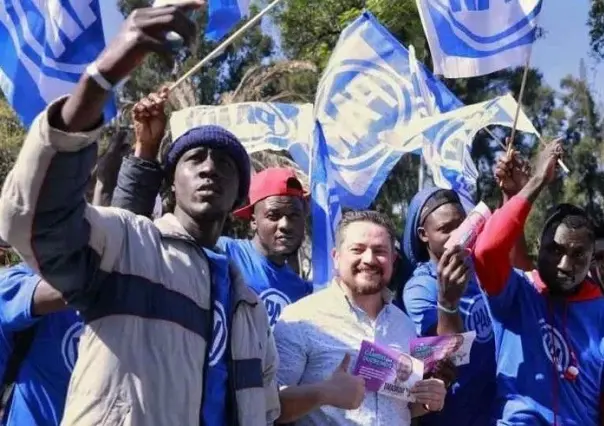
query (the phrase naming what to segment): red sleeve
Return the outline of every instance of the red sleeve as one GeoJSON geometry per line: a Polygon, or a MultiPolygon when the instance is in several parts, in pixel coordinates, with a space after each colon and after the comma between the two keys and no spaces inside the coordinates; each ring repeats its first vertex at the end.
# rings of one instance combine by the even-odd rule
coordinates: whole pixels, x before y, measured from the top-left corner
{"type": "Polygon", "coordinates": [[[503,290],[511,272],[510,253],[521,235],[532,205],[528,200],[517,195],[512,198],[499,209],[495,211],[486,223],[483,230],[478,237],[474,252],[474,258],[477,275],[483,288],[489,296],[496,296],[503,290]]]}

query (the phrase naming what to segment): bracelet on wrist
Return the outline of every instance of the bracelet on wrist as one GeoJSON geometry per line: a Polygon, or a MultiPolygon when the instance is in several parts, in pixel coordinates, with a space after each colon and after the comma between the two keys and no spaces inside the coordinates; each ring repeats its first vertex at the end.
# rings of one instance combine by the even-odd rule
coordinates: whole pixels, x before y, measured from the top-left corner
{"type": "Polygon", "coordinates": [[[457,314],[459,310],[459,309],[458,305],[451,309],[451,308],[444,306],[439,302],[437,302],[437,309],[445,313],[450,314],[457,314]]]}

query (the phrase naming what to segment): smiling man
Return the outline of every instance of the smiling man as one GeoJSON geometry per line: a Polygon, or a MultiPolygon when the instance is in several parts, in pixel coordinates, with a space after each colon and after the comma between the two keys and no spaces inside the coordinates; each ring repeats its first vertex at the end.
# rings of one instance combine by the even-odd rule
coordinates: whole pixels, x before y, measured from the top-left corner
{"type": "MultiPolygon", "coordinates": [[[[278,423],[296,422],[297,426],[332,425],[338,426],[394,424],[408,426],[412,417],[442,409],[446,392],[444,382],[435,378],[418,381],[411,391],[417,398],[417,404],[410,404],[389,396],[365,390],[364,380],[348,372],[354,363],[363,339],[409,354],[410,342],[416,335],[412,321],[399,308],[392,304],[393,295],[387,287],[392,276],[395,253],[395,231],[389,219],[380,213],[372,211],[355,211],[344,214],[336,232],[336,243],[333,256],[337,277],[326,288],[287,307],[274,329],[280,361],[278,380],[282,388],[280,394],[282,412],[278,423]]],[[[457,273],[459,268],[452,268],[450,273],[457,273]]]]}
{"type": "Polygon", "coordinates": [[[271,326],[275,324],[286,306],[312,293],[312,285],[300,277],[287,263],[287,259],[298,252],[304,238],[306,213],[306,193],[293,170],[286,168],[268,168],[253,176],[249,194],[250,204],[235,212],[235,216],[250,221],[254,236],[252,240],[233,239],[226,237],[220,238],[218,244],[228,253],[238,266],[247,282],[259,295],[265,304],[271,326]]]}

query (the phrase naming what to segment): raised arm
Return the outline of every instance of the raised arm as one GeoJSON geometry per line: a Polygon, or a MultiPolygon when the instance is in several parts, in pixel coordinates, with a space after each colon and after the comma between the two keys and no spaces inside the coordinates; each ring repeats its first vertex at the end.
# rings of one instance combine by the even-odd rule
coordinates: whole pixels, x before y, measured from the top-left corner
{"type": "Polygon", "coordinates": [[[518,194],[496,211],[487,222],[477,241],[474,253],[476,271],[482,286],[489,296],[495,296],[502,292],[510,275],[512,266],[510,258],[510,253],[523,232],[524,226],[530,212],[532,205],[544,187],[555,178],[556,162],[562,154],[562,149],[559,141],[554,141],[543,148],[539,155],[536,169],[534,174],[518,194]]]}
{"type": "Polygon", "coordinates": [[[168,95],[167,89],[163,89],[159,92],[151,94],[141,100],[134,106],[132,114],[135,131],[135,138],[134,155],[124,159],[119,172],[117,185],[113,194],[112,206],[122,208],[147,217],[152,216],[155,201],[163,179],[163,172],[157,160],[157,156],[159,151],[162,138],[164,136],[167,120],[165,105],[168,95]]]}
{"type": "MultiPolygon", "coordinates": [[[[119,218],[105,209],[88,207],[84,197],[86,186],[96,159],[96,140],[100,132],[103,119],[102,111],[109,94],[89,74],[84,74],[72,94],[53,103],[35,119],[14,167],[7,177],[0,199],[0,237],[12,245],[32,268],[61,293],[65,299],[77,308],[86,308],[89,288],[102,279],[111,268],[119,254],[123,232],[119,218]]],[[[165,51],[161,38],[166,31],[176,31],[188,40],[194,32],[194,26],[177,7],[137,9],[126,20],[120,33],[96,61],[97,68],[105,80],[114,85],[125,77],[152,51],[165,51]]],[[[186,7],[199,7],[200,3],[192,0],[186,7]]]]}
{"type": "MultiPolygon", "coordinates": [[[[510,156],[504,155],[498,160],[495,171],[496,180],[502,192],[502,205],[506,203],[513,197],[518,194],[526,184],[530,178],[530,166],[528,162],[520,156],[519,152],[513,151],[510,156]]],[[[522,232],[517,241],[510,254],[511,265],[522,270],[529,271],[534,269],[534,264],[528,253],[528,249],[525,238],[524,232],[522,232]]]]}

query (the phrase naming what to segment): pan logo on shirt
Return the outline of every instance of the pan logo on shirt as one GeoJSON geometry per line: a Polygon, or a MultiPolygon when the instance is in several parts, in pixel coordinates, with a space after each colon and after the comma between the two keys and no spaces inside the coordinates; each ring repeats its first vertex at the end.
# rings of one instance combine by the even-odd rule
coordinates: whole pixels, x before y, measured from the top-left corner
{"type": "Polygon", "coordinates": [[[78,349],[80,337],[84,329],[84,323],[81,321],[77,321],[68,328],[63,337],[61,344],[61,352],[64,363],[69,372],[73,371],[78,355],[78,349]]]}
{"type": "Polygon", "coordinates": [[[465,319],[465,330],[474,330],[476,333],[476,342],[484,343],[492,339],[493,333],[492,324],[485,298],[480,294],[478,294],[472,298],[463,298],[462,301],[468,304],[467,307],[467,313],[465,319]]]}
{"type": "Polygon", "coordinates": [[[558,369],[561,372],[566,372],[571,365],[571,354],[569,346],[560,331],[546,322],[545,320],[541,319],[539,323],[542,335],[543,347],[548,358],[558,369]]]}
{"type": "Polygon", "coordinates": [[[212,338],[212,345],[209,356],[209,366],[212,367],[218,364],[224,355],[225,354],[228,341],[228,333],[226,312],[222,303],[216,301],[214,304],[214,324],[212,338]]]}
{"type": "Polygon", "coordinates": [[[268,314],[269,322],[270,326],[274,327],[282,312],[285,307],[291,303],[290,299],[282,292],[278,290],[273,288],[269,288],[261,293],[260,297],[264,304],[268,314]]]}

